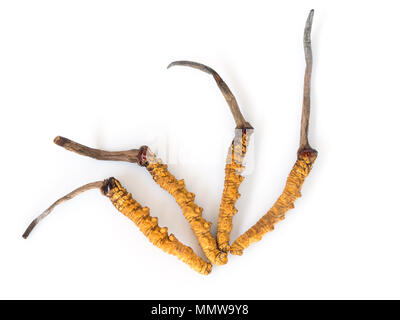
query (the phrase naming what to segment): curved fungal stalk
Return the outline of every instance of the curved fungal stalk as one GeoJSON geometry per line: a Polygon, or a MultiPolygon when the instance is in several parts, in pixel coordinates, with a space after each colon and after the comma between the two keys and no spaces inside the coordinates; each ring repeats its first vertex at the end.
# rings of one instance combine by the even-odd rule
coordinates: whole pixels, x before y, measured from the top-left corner
{"type": "Polygon", "coordinates": [[[71,199],[80,194],[86,191],[93,189],[98,189],[102,187],[103,183],[103,181],[96,181],[98,182],[93,182],[80,187],[74,190],[56,201],[40,215],[35,219],[33,220],[24,233],[23,236],[24,239],[28,239],[27,238],[38,223],[51,213],[54,209],[56,207],[66,201],[71,199]]]}
{"type": "Polygon", "coordinates": [[[228,104],[236,124],[235,136],[229,148],[226,160],[224,186],[220,205],[218,222],[217,241],[219,249],[224,252],[229,252],[230,248],[230,235],[233,224],[233,217],[238,211],[235,207],[236,202],[240,196],[239,189],[240,185],[244,178],[241,174],[245,168],[243,164],[245,155],[249,144],[250,136],[253,132],[253,127],[245,119],[240,110],[236,99],[229,88],[216,71],[205,65],[196,62],[188,61],[176,61],[171,63],[168,67],[175,66],[187,66],[195,68],[210,74],[213,76],[224,97],[228,104]]]}
{"type": "Polygon", "coordinates": [[[69,139],[59,136],[54,139],[54,143],[70,151],[99,160],[116,161],[122,161],[127,162],[138,163],[140,154],[140,149],[133,149],[125,151],[112,152],[91,148],[75,142],[69,139]]]}
{"type": "Polygon", "coordinates": [[[194,202],[195,195],[187,191],[185,187],[184,180],[178,180],[167,170],[167,165],[163,164],[147,146],[143,146],[139,149],[135,149],[119,152],[111,152],[90,148],[65,138],[61,137],[56,137],[54,141],[57,145],[61,146],[70,151],[93,158],[103,160],[111,160],[133,162],[145,167],[159,186],[171,194],[181,208],[186,219],[190,225],[202,249],[206,256],[213,264],[222,265],[227,263],[227,253],[219,251],[216,241],[210,231],[212,224],[203,218],[202,213],[203,209],[194,202]]]}
{"type": "Polygon", "coordinates": [[[236,125],[236,129],[254,129],[244,118],[237,103],[236,99],[226,84],[216,71],[209,67],[203,64],[195,62],[189,61],[175,61],[170,63],[167,68],[174,66],[186,66],[194,68],[202,71],[212,75],[213,76],[229,107],[234,118],[236,125]]]}
{"type": "Polygon", "coordinates": [[[149,208],[141,206],[121,185],[119,181],[114,178],[110,178],[103,181],[99,181],[90,183],[75,190],[58,200],[30,224],[23,236],[26,239],[34,227],[54,209],[58,205],[67,200],[71,199],[81,193],[90,189],[100,189],[101,193],[109,198],[114,206],[123,214],[135,223],[140,230],[151,243],[161,249],[165,252],[175,256],[193,269],[201,274],[206,275],[210,273],[212,269],[212,265],[196,255],[194,251],[189,247],[183,244],[172,234],[168,235],[168,229],[164,227],[159,227],[157,218],[149,215],[149,208]]]}
{"type": "Polygon", "coordinates": [[[289,209],[294,208],[294,203],[297,198],[301,196],[300,192],[305,179],[311,171],[313,163],[316,159],[318,152],[314,149],[310,147],[308,140],[308,131],[310,111],[310,86],[312,62],[312,56],[310,35],[314,11],[311,10],[306,23],[304,34],[304,46],[306,62],[305,78],[304,83],[304,91],[299,148],[297,154],[297,159],[287,179],[285,187],[282,193],[271,209],[254,225],[237,239],[232,245],[230,252],[236,255],[241,255],[245,249],[253,243],[260,240],[268,232],[273,230],[276,223],[284,219],[286,213],[289,209]]]}
{"type": "Polygon", "coordinates": [[[307,19],[304,31],[303,41],[305,56],[306,66],[304,80],[303,99],[302,114],[301,121],[300,142],[299,151],[304,150],[310,148],[308,138],[309,123],[310,113],[310,100],[311,82],[312,64],[313,60],[312,55],[311,36],[311,32],[312,24],[313,20],[314,10],[311,10],[307,19]]]}

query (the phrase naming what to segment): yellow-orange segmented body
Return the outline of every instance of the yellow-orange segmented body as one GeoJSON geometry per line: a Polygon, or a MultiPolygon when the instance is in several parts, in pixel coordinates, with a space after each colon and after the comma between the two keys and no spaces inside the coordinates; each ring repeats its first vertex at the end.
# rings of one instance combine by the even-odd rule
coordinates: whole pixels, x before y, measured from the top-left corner
{"type": "Polygon", "coordinates": [[[168,235],[168,231],[167,228],[158,226],[158,219],[155,217],[151,217],[149,213],[149,208],[141,206],[137,201],[132,198],[131,194],[126,191],[116,179],[111,178],[105,182],[105,187],[103,187],[103,192],[111,201],[117,209],[136,224],[144,235],[156,246],[163,250],[163,251],[175,256],[188,265],[193,269],[201,274],[208,275],[212,269],[212,265],[208,263],[198,256],[195,253],[191,248],[183,244],[172,234],[168,235]]]}
{"type": "Polygon", "coordinates": [[[225,174],[224,187],[219,212],[217,239],[218,246],[221,251],[228,252],[230,249],[230,235],[232,228],[232,221],[233,217],[238,211],[235,207],[235,203],[240,196],[239,187],[244,178],[241,174],[245,168],[243,164],[249,141],[250,135],[252,131],[251,129],[236,129],[235,133],[235,137],[229,149],[225,169],[225,174]]]}
{"type": "Polygon", "coordinates": [[[203,218],[202,213],[203,209],[194,202],[195,195],[192,193],[187,191],[183,179],[178,181],[168,170],[167,165],[163,164],[161,160],[156,157],[149,149],[147,149],[144,163],[143,163],[158,185],[172,195],[182,210],[184,216],[190,225],[204,253],[211,263],[218,265],[222,265],[227,263],[227,254],[219,250],[215,239],[212,235],[210,231],[212,224],[203,218]]]}
{"type": "Polygon", "coordinates": [[[230,252],[236,255],[241,255],[245,249],[253,243],[259,241],[268,232],[273,230],[276,223],[284,219],[286,212],[290,209],[294,208],[294,203],[297,198],[301,196],[300,191],[305,179],[308,175],[316,158],[317,154],[316,150],[307,150],[299,153],[298,158],[289,175],[283,192],[270,210],[254,225],[237,239],[235,241],[232,245],[230,252]]]}

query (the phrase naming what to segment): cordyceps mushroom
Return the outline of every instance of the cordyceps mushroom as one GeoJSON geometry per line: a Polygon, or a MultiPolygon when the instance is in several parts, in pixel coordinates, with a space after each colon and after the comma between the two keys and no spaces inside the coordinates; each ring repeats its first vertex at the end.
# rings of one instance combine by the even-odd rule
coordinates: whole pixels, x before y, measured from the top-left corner
{"type": "Polygon", "coordinates": [[[99,160],[121,161],[135,163],[145,167],[159,186],[171,194],[181,208],[186,219],[189,223],[204,253],[211,263],[218,265],[222,265],[227,263],[227,253],[223,252],[218,249],[216,241],[210,231],[211,227],[211,223],[204,219],[202,215],[203,209],[194,202],[195,195],[187,190],[185,186],[184,180],[177,180],[168,170],[167,165],[163,164],[147,146],[143,146],[139,149],[134,149],[123,151],[112,152],[91,148],[75,142],[63,137],[58,136],[54,139],[54,143],[70,151],[99,160]]]}
{"type": "Polygon", "coordinates": [[[236,99],[229,88],[216,71],[205,65],[196,62],[188,61],[176,61],[171,63],[168,67],[177,66],[186,66],[198,69],[213,76],[230,109],[236,124],[235,134],[227,155],[225,169],[224,187],[220,205],[218,222],[217,241],[219,249],[224,252],[229,252],[230,248],[230,235],[232,228],[232,224],[233,216],[238,212],[234,205],[240,196],[239,189],[240,185],[244,178],[241,174],[245,168],[243,164],[251,135],[253,131],[253,127],[246,121],[241,112],[236,99]]]}
{"type": "Polygon", "coordinates": [[[217,240],[210,234],[211,223],[204,219],[202,215],[203,210],[194,201],[195,195],[186,189],[184,180],[177,180],[168,170],[167,166],[145,145],[140,148],[123,151],[112,152],[91,148],[62,137],[56,137],[54,143],[70,151],[99,160],[121,161],[135,163],[146,168],[158,185],[172,195],[181,209],[197,239],[202,250],[210,263],[197,256],[191,248],[178,241],[174,235],[169,235],[166,227],[159,227],[157,218],[150,216],[149,208],[143,207],[123,188],[118,180],[112,178],[87,184],[78,188],[55,202],[29,225],[22,237],[27,238],[35,226],[51,212],[58,205],[90,189],[99,189],[103,195],[107,196],[118,210],[134,222],[148,239],[156,246],[168,253],[175,256],[201,274],[209,274],[212,268],[211,264],[222,265],[227,263],[227,252],[239,255],[252,243],[258,241],[268,232],[274,229],[275,224],[284,219],[286,212],[294,206],[294,202],[300,195],[301,188],[305,179],[308,175],[317,156],[317,151],[309,146],[308,133],[310,110],[310,86],[312,63],[312,56],[310,36],[313,16],[312,9],[307,20],[304,35],[304,46],[306,62],[302,116],[301,120],[300,145],[297,154],[297,159],[287,179],[285,187],[281,195],[270,210],[253,226],[230,245],[230,235],[232,228],[232,218],[237,211],[235,204],[240,195],[238,191],[240,185],[244,178],[241,174],[244,169],[244,159],[253,128],[244,118],[234,96],[226,84],[214,70],[204,65],[188,61],[178,61],[171,63],[168,67],[177,65],[193,67],[212,75],[226,100],[236,123],[235,136],[229,149],[225,169],[225,176],[224,187],[219,212],[217,240]]]}
{"type": "Polygon", "coordinates": [[[212,265],[196,255],[194,251],[189,247],[183,244],[172,234],[169,235],[167,227],[159,227],[157,218],[150,216],[148,207],[142,207],[121,185],[119,181],[112,177],[103,181],[90,183],[76,189],[70,193],[56,201],[29,225],[23,236],[26,239],[37,224],[49,214],[50,214],[55,207],[64,202],[73,198],[81,193],[91,189],[99,189],[103,195],[107,196],[119,211],[135,223],[150,242],[165,252],[175,256],[193,269],[201,274],[208,275],[212,269],[212,265]]]}
{"type": "Polygon", "coordinates": [[[233,242],[230,252],[236,255],[241,255],[245,249],[255,242],[260,240],[268,232],[273,230],[276,223],[284,219],[286,213],[289,209],[294,208],[294,203],[297,198],[301,196],[300,192],[305,179],[310,172],[318,154],[316,150],[310,147],[308,139],[308,134],[310,111],[310,85],[312,66],[312,59],[311,40],[310,36],[314,12],[312,9],[307,20],[304,32],[304,46],[306,66],[304,81],[304,87],[302,113],[301,121],[300,142],[299,148],[297,154],[297,159],[287,179],[285,187],[282,193],[271,209],[254,225],[237,239],[233,242]]]}

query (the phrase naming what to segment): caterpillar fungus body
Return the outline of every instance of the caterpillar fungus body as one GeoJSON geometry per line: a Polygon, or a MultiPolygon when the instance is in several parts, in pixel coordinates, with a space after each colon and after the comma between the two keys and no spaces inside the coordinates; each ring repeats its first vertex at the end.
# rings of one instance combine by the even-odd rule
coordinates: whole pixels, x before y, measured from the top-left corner
{"type": "Polygon", "coordinates": [[[165,227],[159,227],[157,218],[150,216],[150,212],[149,208],[141,206],[122,186],[119,181],[112,177],[103,181],[90,183],[78,188],[55,202],[29,225],[22,237],[27,238],[35,226],[43,219],[58,205],[72,198],[85,191],[96,188],[100,189],[101,193],[109,198],[116,209],[132,221],[140,230],[151,243],[165,252],[175,256],[200,274],[206,275],[210,273],[212,269],[212,265],[201,258],[189,247],[180,242],[173,234],[168,235],[168,229],[165,227]]]}
{"type": "Polygon", "coordinates": [[[236,240],[233,244],[230,251],[232,254],[239,255],[251,244],[259,240],[268,232],[274,229],[274,225],[279,221],[284,219],[286,213],[289,209],[294,208],[294,203],[297,198],[301,196],[300,191],[305,179],[308,175],[316,158],[318,153],[315,149],[311,148],[308,139],[308,135],[310,112],[310,94],[311,82],[312,60],[311,37],[310,37],[313,18],[314,10],[311,10],[306,23],[303,40],[306,64],[306,67],[304,80],[303,101],[301,122],[300,135],[300,143],[297,155],[297,159],[287,179],[285,187],[281,195],[270,210],[253,226],[236,240]]]}
{"type": "Polygon", "coordinates": [[[182,261],[187,264],[193,269],[201,274],[208,275],[212,269],[212,265],[208,263],[198,256],[195,253],[191,248],[183,244],[172,234],[168,235],[168,231],[166,227],[159,227],[157,218],[149,216],[149,208],[141,206],[121,185],[119,181],[114,178],[106,180],[102,188],[103,193],[109,198],[118,211],[119,211],[135,223],[141,231],[153,244],[161,249],[165,252],[175,256],[182,261]]]}
{"type": "Polygon", "coordinates": [[[274,225],[285,218],[285,215],[288,210],[294,208],[294,203],[297,198],[301,196],[300,191],[305,179],[308,175],[317,156],[317,152],[313,150],[300,152],[298,158],[293,167],[287,179],[285,187],[282,193],[269,211],[254,225],[237,239],[233,242],[230,252],[235,255],[242,255],[243,251],[253,243],[259,241],[268,232],[274,230],[274,225]]]}
{"type": "Polygon", "coordinates": [[[140,159],[139,164],[145,166],[148,171],[152,176],[155,182],[162,188],[172,195],[182,210],[185,218],[190,225],[205,255],[213,264],[222,265],[227,263],[227,254],[219,250],[215,239],[212,235],[210,231],[212,224],[203,218],[202,213],[203,209],[194,202],[195,195],[187,190],[185,186],[184,180],[177,180],[168,170],[167,165],[162,163],[149,148],[146,147],[140,154],[140,159]]]}
{"type": "Polygon", "coordinates": [[[252,133],[252,129],[235,129],[235,137],[229,149],[225,169],[224,187],[219,211],[217,239],[219,249],[225,252],[229,252],[230,248],[230,235],[233,224],[233,217],[238,211],[235,207],[235,203],[240,196],[239,189],[240,185],[245,178],[241,175],[245,168],[243,162],[247,151],[250,135],[252,133]]]}

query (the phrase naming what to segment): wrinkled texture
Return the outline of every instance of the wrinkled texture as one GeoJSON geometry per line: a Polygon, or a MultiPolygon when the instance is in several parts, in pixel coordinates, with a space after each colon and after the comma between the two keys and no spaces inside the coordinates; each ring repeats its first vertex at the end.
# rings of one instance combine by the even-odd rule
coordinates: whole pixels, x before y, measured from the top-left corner
{"type": "Polygon", "coordinates": [[[137,201],[132,198],[131,194],[126,191],[116,179],[111,178],[111,188],[106,194],[117,209],[119,211],[135,223],[146,237],[156,246],[165,252],[175,256],[188,265],[193,269],[201,274],[206,275],[210,273],[212,269],[212,265],[196,255],[191,248],[183,244],[172,234],[168,235],[168,229],[165,227],[159,227],[157,218],[149,215],[149,208],[141,206],[137,201]]]}
{"type": "Polygon", "coordinates": [[[226,161],[224,187],[219,212],[217,239],[219,249],[225,252],[229,252],[230,248],[230,235],[232,228],[232,223],[233,217],[238,211],[235,207],[236,202],[240,196],[239,189],[240,185],[245,178],[241,175],[245,168],[243,163],[252,130],[247,130],[237,129],[235,133],[235,137],[229,149],[226,161]]]}
{"type": "Polygon", "coordinates": [[[301,155],[299,155],[287,179],[284,190],[271,209],[254,225],[237,239],[235,241],[232,245],[230,252],[236,255],[242,255],[243,251],[253,243],[259,241],[268,232],[273,230],[276,223],[284,219],[286,212],[290,209],[294,208],[294,201],[301,196],[300,191],[305,179],[308,175],[316,158],[316,153],[301,155]]]}
{"type": "Polygon", "coordinates": [[[212,235],[210,231],[212,224],[202,217],[202,213],[203,209],[194,203],[195,194],[186,191],[184,180],[177,180],[168,170],[166,165],[162,163],[160,159],[156,158],[154,154],[149,150],[147,150],[146,160],[147,159],[146,167],[149,172],[158,185],[172,195],[182,210],[184,216],[190,225],[204,253],[211,263],[218,265],[222,265],[227,263],[227,254],[219,250],[215,239],[212,235]]]}

